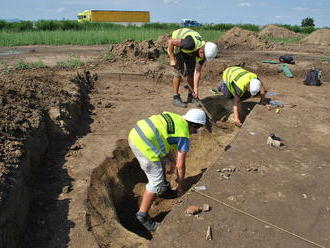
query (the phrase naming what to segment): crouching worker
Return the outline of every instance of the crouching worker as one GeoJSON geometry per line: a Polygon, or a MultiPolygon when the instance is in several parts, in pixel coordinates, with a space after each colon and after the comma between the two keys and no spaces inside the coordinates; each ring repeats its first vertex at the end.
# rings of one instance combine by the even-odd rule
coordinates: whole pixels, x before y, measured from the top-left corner
{"type": "Polygon", "coordinates": [[[149,217],[148,212],[156,196],[160,196],[170,189],[165,177],[164,171],[167,158],[171,151],[177,150],[177,155],[175,164],[177,175],[177,181],[178,185],[176,189],[178,195],[182,195],[184,191],[183,185],[185,176],[185,165],[186,155],[189,150],[190,144],[190,135],[206,124],[206,116],[203,110],[197,109],[190,109],[184,116],[168,112],[164,112],[159,115],[154,115],[138,122],[130,132],[128,138],[130,147],[140,164],[148,179],[148,183],[146,187],[139,210],[136,214],[136,217],[145,228],[150,231],[155,231],[160,224],[149,217]]]}
{"type": "Polygon", "coordinates": [[[268,103],[265,98],[266,91],[262,83],[256,74],[248,71],[240,67],[236,66],[231,66],[224,70],[221,83],[220,81],[219,89],[227,99],[233,99],[233,105],[234,121],[236,126],[241,127],[242,124],[245,117],[241,110],[241,102],[253,96],[260,95],[261,98],[260,103],[264,105],[268,103]]]}

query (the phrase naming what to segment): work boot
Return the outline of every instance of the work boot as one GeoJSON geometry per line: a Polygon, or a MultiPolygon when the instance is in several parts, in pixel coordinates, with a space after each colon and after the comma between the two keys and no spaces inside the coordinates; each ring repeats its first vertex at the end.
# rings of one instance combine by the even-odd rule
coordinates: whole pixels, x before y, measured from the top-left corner
{"type": "Polygon", "coordinates": [[[173,98],[173,104],[179,107],[185,108],[186,106],[186,104],[182,102],[180,95],[181,94],[176,94],[178,95],[174,95],[173,98]]]}
{"type": "Polygon", "coordinates": [[[146,213],[142,213],[138,212],[137,214],[136,212],[136,217],[139,222],[149,231],[151,232],[156,231],[160,224],[160,223],[154,220],[146,213]]]}

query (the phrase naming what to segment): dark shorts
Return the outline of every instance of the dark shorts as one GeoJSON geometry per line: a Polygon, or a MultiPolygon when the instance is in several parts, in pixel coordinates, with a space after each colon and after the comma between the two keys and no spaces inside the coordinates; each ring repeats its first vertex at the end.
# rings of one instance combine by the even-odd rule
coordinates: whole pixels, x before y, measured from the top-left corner
{"type": "Polygon", "coordinates": [[[176,62],[176,68],[175,66],[174,71],[175,69],[174,76],[180,77],[178,76],[193,76],[196,64],[196,57],[194,56],[192,56],[182,52],[177,53],[179,54],[175,54],[176,62]]]}
{"type": "MultiPolygon", "coordinates": [[[[228,89],[227,85],[222,80],[219,85],[219,92],[220,90],[227,99],[232,99],[234,97],[230,91],[228,89]]],[[[249,91],[248,90],[244,92],[243,96],[242,96],[239,98],[243,101],[251,97],[251,95],[249,91]]]]}

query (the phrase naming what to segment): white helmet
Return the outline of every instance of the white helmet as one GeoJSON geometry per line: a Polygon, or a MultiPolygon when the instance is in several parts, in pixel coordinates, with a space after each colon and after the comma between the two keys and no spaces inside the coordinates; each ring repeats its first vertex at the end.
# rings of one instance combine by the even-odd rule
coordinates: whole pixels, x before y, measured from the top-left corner
{"type": "Polygon", "coordinates": [[[216,44],[212,42],[206,42],[204,50],[205,57],[207,61],[213,60],[216,56],[218,52],[218,49],[216,44]]]}
{"type": "Polygon", "coordinates": [[[200,109],[193,108],[193,109],[188,110],[186,114],[182,116],[184,119],[190,122],[198,124],[205,125],[206,121],[206,116],[204,111],[200,109]]]}
{"type": "Polygon", "coordinates": [[[260,80],[256,79],[252,79],[250,82],[250,92],[252,96],[255,96],[259,92],[261,87],[261,83],[260,80]]]}

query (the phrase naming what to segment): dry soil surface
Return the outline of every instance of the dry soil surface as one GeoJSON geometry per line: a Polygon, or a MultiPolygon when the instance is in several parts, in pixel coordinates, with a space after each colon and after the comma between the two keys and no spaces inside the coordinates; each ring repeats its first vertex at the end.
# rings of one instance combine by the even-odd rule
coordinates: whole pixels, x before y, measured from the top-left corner
{"type": "MultiPolygon", "coordinates": [[[[81,77],[77,79],[76,70],[65,70],[45,69],[5,73],[1,75],[1,135],[1,186],[1,200],[4,201],[7,187],[17,187],[17,182],[13,182],[8,175],[24,165],[21,153],[33,150],[34,156],[32,171],[20,173],[20,177],[29,187],[29,192],[25,192],[26,216],[27,220],[21,228],[9,227],[14,233],[6,234],[1,241],[22,233],[26,230],[23,238],[16,237],[22,247],[146,247],[154,235],[142,229],[132,220],[143,192],[146,179],[127,146],[127,134],[137,121],[148,116],[166,111],[183,114],[187,110],[174,107],[171,103],[171,70],[167,64],[157,59],[163,48],[148,41],[138,44],[130,40],[111,48],[116,56],[109,61],[98,62],[79,69],[81,77]],[[32,149],[27,145],[36,140],[39,145],[32,149]],[[25,176],[34,179],[30,182],[26,182],[25,176]],[[87,77],[83,70],[91,72],[87,77]],[[78,108],[80,114],[75,116],[78,108]]],[[[279,71],[279,65],[260,63],[264,60],[277,60],[280,55],[289,54],[294,56],[297,64],[289,66],[295,76],[295,82],[301,85],[306,71],[314,67],[323,70],[323,82],[330,82],[330,76],[326,73],[330,63],[330,47],[298,46],[278,46],[267,51],[267,46],[262,46],[262,50],[232,50],[223,48],[215,60],[205,65],[201,86],[201,97],[208,109],[218,122],[212,133],[205,131],[193,136],[192,149],[187,160],[187,189],[198,181],[208,167],[216,162],[239,130],[231,122],[230,113],[231,105],[219,95],[213,95],[210,89],[217,87],[221,73],[227,66],[239,64],[259,74],[267,87],[271,90],[273,80],[282,81],[281,86],[285,92],[290,92],[290,80],[279,71]]],[[[0,55],[9,64],[14,64],[19,58],[28,60],[37,57],[49,62],[50,66],[63,59],[58,55],[68,56],[71,52],[92,60],[105,53],[108,46],[78,47],[74,46],[56,47],[33,46],[15,49],[26,53],[0,55]]],[[[157,199],[153,205],[150,213],[159,220],[163,219],[180,199],[157,199]]],[[[14,215],[9,211],[3,218],[5,227],[14,215]]],[[[10,201],[15,205],[22,205],[19,195],[10,201]]],[[[253,102],[244,109],[248,112],[255,106],[253,102]]],[[[168,174],[168,180],[175,186],[174,177],[168,174]]],[[[187,92],[181,87],[182,96],[185,100],[187,92]]],[[[1,48],[2,52],[13,48],[1,48]]]]}

